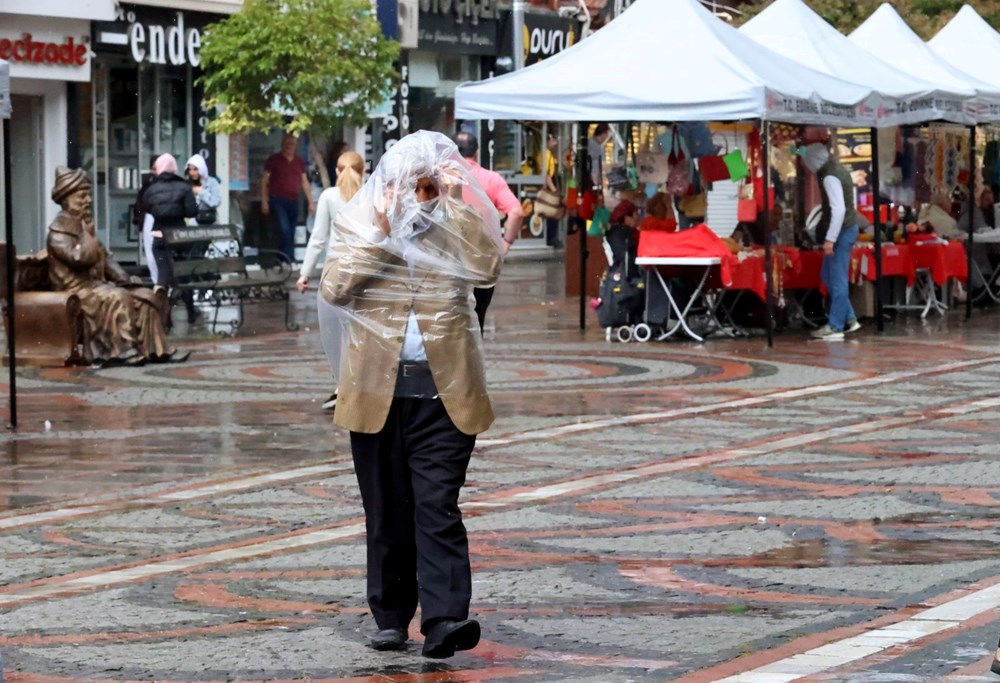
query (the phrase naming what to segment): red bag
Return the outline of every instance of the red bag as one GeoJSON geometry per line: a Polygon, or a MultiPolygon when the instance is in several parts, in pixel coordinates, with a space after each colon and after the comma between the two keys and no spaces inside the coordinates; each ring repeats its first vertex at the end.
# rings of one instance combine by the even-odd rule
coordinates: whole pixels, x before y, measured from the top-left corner
{"type": "Polygon", "coordinates": [[[582,194],[579,204],[577,216],[585,220],[592,220],[594,215],[595,203],[594,191],[587,189],[582,194]]]}
{"type": "Polygon", "coordinates": [[[746,199],[740,198],[737,204],[737,220],[740,222],[752,223],[757,221],[758,210],[756,200],[752,198],[746,199]]]}
{"type": "Polygon", "coordinates": [[[703,182],[710,183],[730,179],[730,174],[729,170],[721,156],[703,156],[698,159],[698,167],[703,182]]]}
{"type": "Polygon", "coordinates": [[[754,196],[754,185],[749,183],[744,183],[740,187],[737,205],[737,218],[738,222],[752,223],[757,221],[758,209],[757,201],[754,196]]]}

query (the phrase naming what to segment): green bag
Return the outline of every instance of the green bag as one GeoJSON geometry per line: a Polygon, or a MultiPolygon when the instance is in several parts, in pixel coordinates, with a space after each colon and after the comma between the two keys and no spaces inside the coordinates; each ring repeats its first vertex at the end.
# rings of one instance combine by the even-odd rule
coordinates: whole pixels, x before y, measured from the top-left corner
{"type": "Polygon", "coordinates": [[[747,165],[742,156],[741,150],[737,149],[727,153],[722,156],[723,161],[728,169],[732,181],[737,182],[749,176],[749,170],[747,165]]]}
{"type": "Polygon", "coordinates": [[[609,227],[610,221],[610,210],[606,207],[602,205],[595,208],[593,217],[587,229],[588,236],[597,237],[603,237],[609,227]]]}

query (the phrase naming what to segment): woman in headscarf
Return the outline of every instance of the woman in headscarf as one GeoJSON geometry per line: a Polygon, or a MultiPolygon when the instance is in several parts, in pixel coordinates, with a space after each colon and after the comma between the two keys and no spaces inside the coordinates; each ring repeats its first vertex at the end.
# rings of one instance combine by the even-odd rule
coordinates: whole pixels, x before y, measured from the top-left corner
{"type": "Polygon", "coordinates": [[[214,224],[217,219],[217,210],[222,200],[220,184],[215,178],[209,175],[206,160],[199,154],[194,154],[186,163],[185,174],[196,200],[198,212],[195,218],[198,224],[214,224]]]}
{"type": "MultiPolygon", "coordinates": [[[[166,288],[175,285],[174,260],[169,246],[164,238],[163,229],[184,226],[186,218],[195,217],[198,212],[197,201],[188,182],[178,175],[178,168],[176,160],[171,154],[162,154],[154,164],[155,176],[143,196],[147,211],[154,219],[151,234],[153,238],[152,249],[157,268],[157,279],[155,284],[166,288]]],[[[189,322],[194,322],[198,314],[191,297],[187,297],[185,301],[189,322]]]]}
{"type": "MultiPolygon", "coordinates": [[[[344,152],[337,161],[337,186],[324,190],[319,196],[313,230],[310,236],[296,285],[300,292],[305,293],[309,286],[309,278],[315,269],[321,254],[325,253],[327,259],[333,258],[338,241],[335,226],[335,220],[339,211],[358,193],[363,181],[364,161],[357,152],[344,152]]],[[[341,354],[344,321],[337,315],[335,307],[321,307],[319,309],[319,319],[325,351],[333,371],[335,387],[341,354]]],[[[321,405],[324,410],[335,410],[337,392],[334,388],[333,394],[321,405]]]]}

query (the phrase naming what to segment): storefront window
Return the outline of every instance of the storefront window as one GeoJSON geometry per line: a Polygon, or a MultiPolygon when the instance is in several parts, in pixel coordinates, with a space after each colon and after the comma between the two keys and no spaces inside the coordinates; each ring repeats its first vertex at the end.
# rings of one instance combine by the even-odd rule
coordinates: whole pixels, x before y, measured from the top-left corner
{"type": "Polygon", "coordinates": [[[461,82],[479,79],[478,63],[464,55],[452,54],[435,54],[419,51],[409,53],[409,99],[410,131],[425,129],[450,134],[455,133],[454,100],[455,89],[461,82]]]}
{"type": "MultiPolygon", "coordinates": [[[[137,261],[139,257],[139,226],[132,224],[132,208],[145,175],[149,172],[152,159],[163,153],[173,153],[181,167],[191,154],[192,99],[190,85],[194,76],[189,66],[137,65],[124,57],[104,56],[95,65],[90,104],[82,109],[76,126],[77,136],[73,157],[95,177],[94,200],[96,225],[106,243],[123,262],[137,261]],[[83,117],[88,110],[93,112],[92,122],[83,117]],[[91,122],[93,135],[87,130],[91,122]]],[[[89,88],[81,87],[77,92],[81,97],[89,88]]]]}

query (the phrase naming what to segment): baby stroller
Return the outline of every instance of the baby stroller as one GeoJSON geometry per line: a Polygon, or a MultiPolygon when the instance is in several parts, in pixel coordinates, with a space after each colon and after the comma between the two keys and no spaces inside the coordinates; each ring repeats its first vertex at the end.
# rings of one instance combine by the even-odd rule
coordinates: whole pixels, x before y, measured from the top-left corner
{"type": "Polygon", "coordinates": [[[612,256],[611,263],[602,278],[600,288],[600,303],[597,310],[599,324],[606,329],[606,340],[616,338],[622,342],[632,341],[634,326],[642,323],[645,297],[645,283],[635,262],[638,245],[632,235],[632,229],[622,225],[613,225],[607,232],[604,239],[608,250],[612,256]]]}

